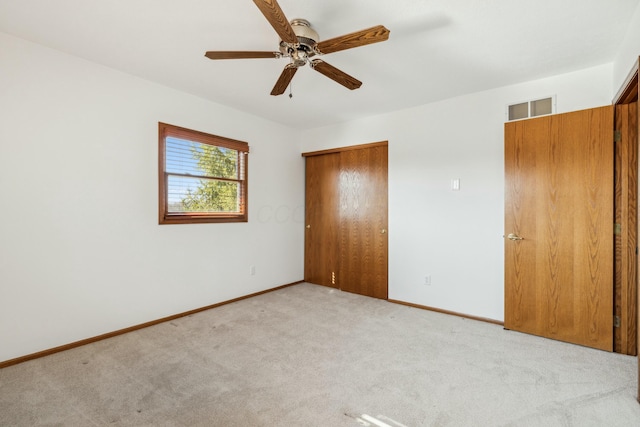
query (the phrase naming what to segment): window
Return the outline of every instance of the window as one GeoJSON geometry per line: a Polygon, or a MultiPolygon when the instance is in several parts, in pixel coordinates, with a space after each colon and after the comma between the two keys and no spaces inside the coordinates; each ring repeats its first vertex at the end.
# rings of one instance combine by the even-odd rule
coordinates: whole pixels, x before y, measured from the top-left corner
{"type": "Polygon", "coordinates": [[[546,98],[508,105],[507,108],[507,115],[508,121],[518,120],[537,116],[553,114],[555,111],[555,96],[546,98]]]}
{"type": "Polygon", "coordinates": [[[247,222],[247,168],[249,147],[247,143],[166,124],[159,122],[159,224],[231,222],[247,222]]]}

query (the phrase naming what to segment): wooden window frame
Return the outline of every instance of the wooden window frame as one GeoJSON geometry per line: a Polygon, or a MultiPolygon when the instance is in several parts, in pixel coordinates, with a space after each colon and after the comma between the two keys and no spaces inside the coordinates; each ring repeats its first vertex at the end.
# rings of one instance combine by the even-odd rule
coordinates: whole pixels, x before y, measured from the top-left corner
{"type": "Polygon", "coordinates": [[[248,222],[248,159],[249,147],[248,143],[164,123],[159,122],[159,143],[158,147],[159,159],[159,224],[221,223],[242,222],[248,222]],[[244,155],[244,176],[238,180],[240,187],[239,206],[241,207],[239,213],[218,212],[178,213],[168,211],[168,178],[171,174],[166,171],[166,137],[174,137],[200,143],[238,151],[239,155],[244,155]]]}

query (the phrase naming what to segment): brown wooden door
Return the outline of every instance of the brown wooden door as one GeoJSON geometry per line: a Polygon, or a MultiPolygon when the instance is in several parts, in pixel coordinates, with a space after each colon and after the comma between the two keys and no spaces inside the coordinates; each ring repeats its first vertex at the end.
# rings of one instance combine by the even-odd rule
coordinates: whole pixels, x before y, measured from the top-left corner
{"type": "Polygon", "coordinates": [[[505,131],[505,328],[610,351],[613,345],[613,108],[609,106],[594,109],[507,123],[505,131]]]}
{"type": "Polygon", "coordinates": [[[388,299],[387,184],[387,143],[377,143],[368,145],[306,154],[306,188],[305,281],[338,288],[342,290],[378,298],[388,299]]]}
{"type": "Polygon", "coordinates": [[[328,286],[337,287],[335,277],[339,262],[339,211],[338,207],[339,197],[339,163],[340,155],[336,153],[306,157],[306,166],[305,247],[305,267],[304,276],[306,282],[328,286]]]}
{"type": "Polygon", "coordinates": [[[387,145],[370,148],[340,152],[340,204],[339,208],[340,222],[340,269],[338,278],[341,289],[346,291],[383,299],[388,298],[388,278],[387,205],[388,201],[387,180],[388,158],[387,145]]]}

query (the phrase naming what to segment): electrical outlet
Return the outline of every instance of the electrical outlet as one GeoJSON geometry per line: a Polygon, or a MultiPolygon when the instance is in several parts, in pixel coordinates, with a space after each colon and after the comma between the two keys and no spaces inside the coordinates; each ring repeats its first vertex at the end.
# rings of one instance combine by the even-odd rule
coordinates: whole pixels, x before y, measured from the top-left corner
{"type": "Polygon", "coordinates": [[[250,275],[252,275],[252,276],[256,274],[256,270],[255,266],[250,266],[250,275]]]}
{"type": "Polygon", "coordinates": [[[430,286],[431,284],[431,277],[432,276],[429,275],[425,276],[424,283],[425,286],[430,286]]]}

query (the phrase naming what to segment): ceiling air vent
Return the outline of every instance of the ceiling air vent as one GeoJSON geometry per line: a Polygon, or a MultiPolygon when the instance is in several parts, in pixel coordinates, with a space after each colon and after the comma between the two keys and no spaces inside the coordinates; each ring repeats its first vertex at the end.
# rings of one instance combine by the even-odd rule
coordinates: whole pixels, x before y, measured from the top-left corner
{"type": "Polygon", "coordinates": [[[556,107],[555,95],[550,97],[507,105],[507,120],[510,121],[551,114],[555,113],[556,107]]]}

